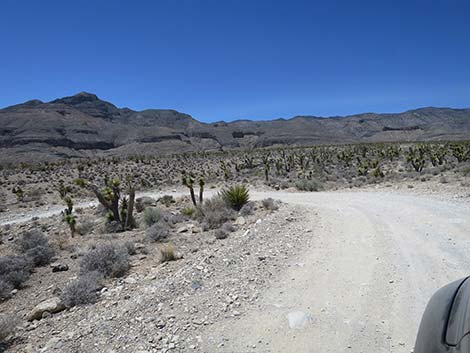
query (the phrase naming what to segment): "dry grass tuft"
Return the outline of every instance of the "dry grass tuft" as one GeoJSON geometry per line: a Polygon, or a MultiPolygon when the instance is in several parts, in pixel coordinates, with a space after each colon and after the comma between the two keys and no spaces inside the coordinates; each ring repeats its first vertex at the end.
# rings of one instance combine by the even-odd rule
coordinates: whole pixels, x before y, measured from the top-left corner
{"type": "Polygon", "coordinates": [[[182,257],[177,254],[175,246],[172,244],[167,244],[160,248],[161,257],[161,261],[162,263],[166,262],[173,261],[180,259],[182,257]]]}

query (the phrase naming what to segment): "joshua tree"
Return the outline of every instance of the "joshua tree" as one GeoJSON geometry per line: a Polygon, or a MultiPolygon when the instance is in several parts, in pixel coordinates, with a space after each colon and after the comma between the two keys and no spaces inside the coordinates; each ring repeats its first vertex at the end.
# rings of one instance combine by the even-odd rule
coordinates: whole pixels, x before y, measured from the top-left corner
{"type": "Polygon", "coordinates": [[[450,146],[453,155],[457,160],[460,163],[469,159],[470,157],[470,149],[462,143],[455,143],[450,146]]]}
{"type": "Polygon", "coordinates": [[[199,180],[199,184],[200,188],[199,193],[199,203],[202,204],[203,202],[203,195],[205,182],[203,178],[201,177],[199,180]]]}
{"type": "Polygon", "coordinates": [[[425,155],[426,150],[423,145],[418,145],[418,147],[416,148],[410,147],[408,151],[407,157],[407,161],[411,164],[415,171],[420,173],[423,169],[426,164],[425,155]]]}
{"type": "Polygon", "coordinates": [[[268,154],[263,154],[262,159],[264,167],[264,171],[266,183],[267,182],[269,181],[270,161],[270,153],[266,153],[268,154]]]}
{"type": "Polygon", "coordinates": [[[368,173],[370,168],[370,164],[368,160],[360,160],[359,156],[357,159],[358,161],[358,165],[357,169],[358,175],[363,176],[367,176],[368,173]]]}
{"type": "Polygon", "coordinates": [[[127,189],[127,197],[122,197],[121,184],[119,180],[109,180],[105,177],[105,188],[101,189],[96,185],[81,179],[76,180],[77,185],[87,188],[93,192],[102,206],[109,212],[109,218],[112,220],[120,223],[122,230],[125,230],[135,228],[135,221],[133,217],[134,204],[135,200],[135,189],[129,180],[128,182],[127,189]]]}
{"type": "Polygon", "coordinates": [[[230,171],[227,165],[224,161],[220,161],[221,168],[224,174],[224,177],[226,181],[230,178],[230,171]]]}
{"type": "MultiPolygon", "coordinates": [[[[191,199],[194,206],[197,206],[197,203],[194,190],[194,184],[195,180],[194,179],[191,175],[187,175],[183,173],[182,177],[182,181],[183,185],[189,188],[190,194],[191,199]]],[[[199,203],[201,203],[202,205],[203,199],[204,186],[205,184],[204,179],[201,177],[199,180],[199,188],[200,186],[199,195],[199,203]]]]}
{"type": "Polygon", "coordinates": [[[194,178],[188,175],[183,174],[182,179],[182,181],[183,185],[189,188],[190,194],[191,199],[194,206],[197,206],[196,197],[195,198],[194,187],[194,178]]]}

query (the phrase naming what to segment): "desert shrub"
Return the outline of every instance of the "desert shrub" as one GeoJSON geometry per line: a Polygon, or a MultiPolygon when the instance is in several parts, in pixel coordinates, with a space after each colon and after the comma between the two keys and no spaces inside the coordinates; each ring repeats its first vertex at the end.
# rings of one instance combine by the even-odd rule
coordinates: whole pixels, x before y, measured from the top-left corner
{"type": "Polygon", "coordinates": [[[77,233],[83,236],[84,235],[90,234],[93,231],[94,227],[94,223],[91,221],[85,220],[87,221],[80,222],[76,227],[76,229],[77,233]]]}
{"type": "Polygon", "coordinates": [[[224,239],[228,237],[230,233],[234,231],[235,230],[234,226],[230,223],[224,223],[220,228],[215,230],[214,236],[218,239],[224,239]]]}
{"type": "Polygon", "coordinates": [[[158,222],[161,218],[161,213],[159,209],[154,207],[149,207],[144,210],[143,220],[146,226],[149,227],[158,222]]]}
{"type": "Polygon", "coordinates": [[[147,208],[156,204],[155,200],[153,198],[145,196],[142,197],[138,198],[137,198],[135,203],[135,207],[137,212],[141,212],[145,210],[147,208]]]}
{"type": "Polygon", "coordinates": [[[470,166],[467,166],[463,168],[462,167],[461,171],[464,176],[470,176],[470,166]]]}
{"type": "Polygon", "coordinates": [[[226,202],[219,196],[215,196],[210,199],[207,199],[202,206],[199,206],[196,212],[196,217],[203,225],[203,229],[207,230],[220,228],[223,224],[231,220],[235,219],[236,213],[232,209],[228,207],[226,202]]]}
{"type": "Polygon", "coordinates": [[[0,279],[0,302],[10,297],[11,293],[14,288],[11,283],[4,280],[0,279]]]}
{"type": "Polygon", "coordinates": [[[4,256],[0,258],[0,300],[4,300],[9,297],[12,290],[16,288],[20,288],[23,283],[29,278],[31,271],[31,263],[23,256],[4,256]]]}
{"type": "Polygon", "coordinates": [[[447,184],[448,182],[447,178],[445,176],[441,176],[439,180],[439,182],[443,184],[447,184]]]}
{"type": "Polygon", "coordinates": [[[251,201],[249,201],[239,210],[240,215],[245,216],[252,215],[254,212],[255,207],[255,203],[251,201]]]}
{"type": "Polygon", "coordinates": [[[31,261],[34,266],[43,266],[49,264],[55,254],[54,250],[50,246],[48,240],[45,235],[41,232],[37,230],[32,230],[34,231],[25,232],[19,240],[17,244],[20,252],[24,254],[31,261]]]}
{"type": "Polygon", "coordinates": [[[295,185],[298,190],[305,191],[311,191],[309,192],[315,191],[319,191],[323,189],[323,186],[321,182],[315,179],[299,179],[295,184],[295,185]]]}
{"type": "Polygon", "coordinates": [[[194,216],[195,212],[195,208],[190,206],[186,207],[184,207],[181,211],[181,213],[185,216],[192,218],[194,216]]]}
{"type": "Polygon", "coordinates": [[[168,207],[173,203],[175,203],[175,201],[172,195],[164,195],[157,201],[168,207]]]}
{"type": "Polygon", "coordinates": [[[55,252],[51,247],[47,246],[38,246],[31,249],[26,252],[26,256],[30,259],[34,266],[38,267],[39,266],[44,266],[52,262],[52,260],[55,254],[55,252]]]}
{"type": "Polygon", "coordinates": [[[44,234],[37,230],[31,230],[33,231],[25,232],[17,242],[17,244],[18,248],[21,253],[24,253],[33,248],[39,246],[46,246],[48,245],[48,241],[44,234]]]}
{"type": "Polygon", "coordinates": [[[126,248],[128,254],[131,255],[135,255],[137,253],[135,245],[136,244],[132,241],[127,241],[124,243],[124,247],[126,248]]]}
{"type": "Polygon", "coordinates": [[[159,241],[166,239],[169,235],[170,234],[168,225],[165,222],[161,221],[159,222],[154,224],[146,230],[146,236],[149,240],[154,242],[159,241]]]}
{"type": "Polygon", "coordinates": [[[273,211],[278,209],[279,207],[276,203],[272,198],[266,198],[268,199],[263,199],[261,202],[263,207],[267,210],[273,211]]]}
{"type": "MultiPolygon", "coordinates": [[[[4,192],[0,191],[0,212],[6,212],[7,208],[6,201],[7,200],[6,195],[4,192]]],[[[0,184],[1,186],[1,181],[0,184]]]]}
{"type": "Polygon", "coordinates": [[[39,201],[44,193],[44,191],[40,188],[35,188],[37,189],[28,190],[30,191],[26,192],[24,199],[24,201],[29,202],[35,201],[39,201]]]}
{"type": "Polygon", "coordinates": [[[234,210],[239,211],[249,200],[249,195],[248,188],[243,185],[236,185],[230,187],[227,189],[221,191],[221,196],[226,203],[234,210]]]}
{"type": "Polygon", "coordinates": [[[163,218],[165,222],[171,226],[173,226],[179,223],[186,221],[186,217],[181,214],[176,214],[166,213],[168,214],[164,214],[163,218]]]}
{"type": "Polygon", "coordinates": [[[1,315],[0,318],[0,343],[2,343],[8,337],[14,333],[15,329],[18,324],[18,320],[16,318],[10,317],[6,315],[1,315]]]}
{"type": "Polygon", "coordinates": [[[80,262],[80,272],[83,274],[96,271],[102,274],[106,277],[119,277],[125,274],[128,270],[130,266],[129,263],[129,255],[125,247],[109,243],[103,243],[97,245],[84,255],[80,262]]]}
{"type": "Polygon", "coordinates": [[[122,231],[122,228],[121,223],[113,220],[109,220],[108,218],[107,222],[104,223],[102,229],[101,227],[101,232],[107,234],[113,234],[122,231]]]}
{"type": "Polygon", "coordinates": [[[161,262],[165,262],[177,260],[178,258],[175,248],[172,244],[167,244],[160,249],[161,257],[161,262]]]}
{"type": "Polygon", "coordinates": [[[60,297],[65,306],[69,308],[79,305],[83,305],[97,302],[99,295],[98,291],[103,287],[102,282],[103,278],[103,274],[97,271],[93,271],[81,275],[74,281],[67,286],[62,292],[60,297]]]}

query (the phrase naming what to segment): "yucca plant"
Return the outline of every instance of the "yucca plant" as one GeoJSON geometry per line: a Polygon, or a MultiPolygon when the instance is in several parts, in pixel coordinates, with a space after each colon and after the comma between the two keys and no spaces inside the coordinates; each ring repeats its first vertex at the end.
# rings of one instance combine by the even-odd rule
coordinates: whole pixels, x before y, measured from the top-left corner
{"type": "Polygon", "coordinates": [[[234,210],[239,211],[249,200],[249,192],[247,187],[243,185],[236,185],[228,188],[224,190],[222,190],[220,194],[224,201],[234,210]]]}

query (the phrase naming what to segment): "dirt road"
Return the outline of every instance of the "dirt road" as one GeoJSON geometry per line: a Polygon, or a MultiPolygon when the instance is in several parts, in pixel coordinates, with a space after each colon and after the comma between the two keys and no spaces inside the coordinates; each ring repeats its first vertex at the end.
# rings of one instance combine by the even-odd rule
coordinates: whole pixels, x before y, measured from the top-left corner
{"type": "MultiPolygon", "coordinates": [[[[452,200],[445,201],[427,197],[384,192],[363,192],[330,192],[326,193],[252,192],[252,198],[259,199],[273,197],[287,203],[301,205],[311,210],[311,218],[294,221],[305,223],[304,229],[313,229],[305,238],[305,249],[296,257],[291,259],[291,265],[275,275],[270,286],[259,298],[257,307],[212,325],[200,336],[206,352],[313,352],[318,353],[335,352],[360,352],[369,353],[392,352],[411,352],[421,315],[427,301],[435,290],[447,283],[470,274],[470,208],[468,204],[452,200]]],[[[14,223],[28,220],[31,216],[46,217],[61,211],[57,209],[37,210],[33,213],[4,219],[0,223],[14,223]]],[[[157,193],[145,193],[153,197],[157,193]]]]}
{"type": "MultiPolygon", "coordinates": [[[[390,352],[411,352],[422,312],[431,294],[441,286],[470,273],[470,208],[465,204],[452,201],[437,201],[431,198],[380,192],[330,192],[326,193],[277,193],[271,196],[288,203],[304,205],[312,210],[312,218],[301,221],[314,230],[306,243],[304,252],[292,260],[292,265],[279,274],[268,290],[261,297],[257,308],[237,317],[219,323],[206,334],[207,352],[365,352],[369,353],[390,352]]],[[[263,198],[270,195],[257,193],[255,198],[263,198]]]]}

